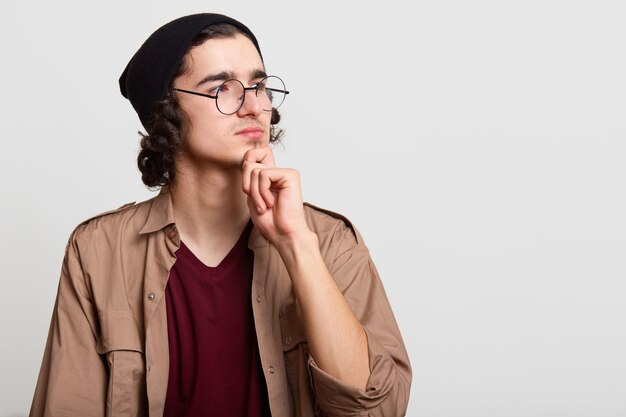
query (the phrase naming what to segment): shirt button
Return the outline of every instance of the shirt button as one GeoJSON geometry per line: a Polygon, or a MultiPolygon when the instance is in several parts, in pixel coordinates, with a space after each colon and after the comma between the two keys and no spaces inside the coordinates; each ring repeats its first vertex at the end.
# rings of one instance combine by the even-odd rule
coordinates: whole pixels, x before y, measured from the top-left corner
{"type": "Polygon", "coordinates": [[[256,300],[259,304],[261,301],[261,296],[259,295],[257,295],[256,300]]]}
{"type": "Polygon", "coordinates": [[[155,294],[151,292],[151,294],[150,292],[147,296],[148,300],[150,300],[151,301],[155,299],[155,294]]]}
{"type": "Polygon", "coordinates": [[[273,366],[269,366],[269,372],[273,374],[274,372],[275,374],[275,368],[273,366]]]}
{"type": "Polygon", "coordinates": [[[292,340],[293,339],[289,336],[285,339],[285,343],[288,344],[290,344],[292,340]]]}
{"type": "Polygon", "coordinates": [[[168,236],[173,239],[174,238],[177,236],[177,231],[173,228],[168,232],[168,236]]]}

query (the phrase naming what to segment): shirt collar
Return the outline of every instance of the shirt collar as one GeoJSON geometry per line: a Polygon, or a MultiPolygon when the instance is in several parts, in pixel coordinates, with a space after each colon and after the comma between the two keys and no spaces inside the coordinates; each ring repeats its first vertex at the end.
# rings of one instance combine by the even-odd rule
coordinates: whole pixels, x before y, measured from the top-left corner
{"type": "MultiPolygon", "coordinates": [[[[153,200],[151,204],[146,222],[139,232],[141,234],[151,233],[163,229],[169,225],[175,225],[175,219],[171,194],[168,187],[163,187],[157,196],[153,200]]],[[[248,244],[249,248],[261,247],[267,245],[269,242],[261,233],[259,229],[254,225],[249,237],[248,244]]]]}
{"type": "Polygon", "coordinates": [[[175,223],[173,207],[169,188],[163,187],[157,196],[153,200],[151,204],[146,222],[139,232],[141,234],[151,233],[162,229],[171,224],[175,223]]]}

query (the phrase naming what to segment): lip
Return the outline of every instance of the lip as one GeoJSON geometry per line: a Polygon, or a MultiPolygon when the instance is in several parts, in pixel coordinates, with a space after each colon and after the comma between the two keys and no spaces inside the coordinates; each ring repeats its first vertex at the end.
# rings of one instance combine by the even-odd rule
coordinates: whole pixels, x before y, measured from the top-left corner
{"type": "Polygon", "coordinates": [[[264,131],[262,128],[258,127],[249,127],[244,129],[243,129],[235,133],[237,135],[243,136],[250,139],[260,139],[263,137],[264,131]]]}

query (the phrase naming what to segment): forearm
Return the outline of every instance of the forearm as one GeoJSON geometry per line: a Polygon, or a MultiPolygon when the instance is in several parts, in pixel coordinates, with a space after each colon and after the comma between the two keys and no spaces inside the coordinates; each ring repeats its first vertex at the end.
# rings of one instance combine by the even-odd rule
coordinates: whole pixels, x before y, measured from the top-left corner
{"type": "Polygon", "coordinates": [[[312,357],[320,368],[343,382],[361,389],[365,388],[369,375],[369,365],[367,339],[364,329],[355,316],[328,270],[319,250],[318,239],[314,233],[310,232],[276,246],[277,247],[291,279],[295,295],[300,305],[312,357]]]}

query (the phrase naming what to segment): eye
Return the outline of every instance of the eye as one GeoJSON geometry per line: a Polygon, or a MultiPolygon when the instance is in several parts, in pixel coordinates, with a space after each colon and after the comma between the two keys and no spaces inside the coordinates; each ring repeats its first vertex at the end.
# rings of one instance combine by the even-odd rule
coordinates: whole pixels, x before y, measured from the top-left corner
{"type": "Polygon", "coordinates": [[[225,84],[222,84],[209,90],[209,93],[213,95],[216,95],[220,93],[224,93],[229,91],[230,89],[230,85],[229,87],[228,83],[223,83],[225,84]]]}
{"type": "Polygon", "coordinates": [[[256,88],[259,92],[265,92],[267,85],[267,81],[265,80],[261,80],[261,81],[254,84],[250,87],[256,88]]]}
{"type": "Polygon", "coordinates": [[[211,89],[208,90],[209,94],[216,95],[222,90],[222,85],[215,87],[211,89]]]}

